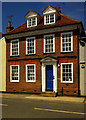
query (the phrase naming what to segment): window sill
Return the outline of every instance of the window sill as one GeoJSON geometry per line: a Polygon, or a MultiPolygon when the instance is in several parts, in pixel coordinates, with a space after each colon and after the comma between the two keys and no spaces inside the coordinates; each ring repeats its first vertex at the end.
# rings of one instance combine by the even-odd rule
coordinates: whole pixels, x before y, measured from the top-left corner
{"type": "Polygon", "coordinates": [[[71,53],[75,53],[72,51],[68,51],[70,52],[59,52],[62,54],[71,53]]]}
{"type": "Polygon", "coordinates": [[[74,82],[72,81],[70,82],[60,82],[66,84],[70,84],[74,82]]]}
{"type": "Polygon", "coordinates": [[[37,54],[27,54],[24,56],[32,56],[37,54]]]}
{"type": "Polygon", "coordinates": [[[17,82],[15,83],[19,83],[19,81],[9,81],[12,83],[17,82]]]}
{"type": "Polygon", "coordinates": [[[33,25],[35,26],[30,26],[26,27],[29,28],[27,29],[37,27],[37,25],[33,25]]]}
{"type": "Polygon", "coordinates": [[[12,55],[9,57],[19,57],[19,55],[12,56],[12,55]]]}
{"type": "Polygon", "coordinates": [[[36,81],[25,81],[28,83],[36,83],[36,81]]]}
{"type": "Polygon", "coordinates": [[[55,54],[55,52],[51,52],[53,53],[42,53],[45,54],[55,54]]]}
{"type": "Polygon", "coordinates": [[[51,25],[56,23],[54,22],[52,23],[44,23],[44,25],[51,25]]]}

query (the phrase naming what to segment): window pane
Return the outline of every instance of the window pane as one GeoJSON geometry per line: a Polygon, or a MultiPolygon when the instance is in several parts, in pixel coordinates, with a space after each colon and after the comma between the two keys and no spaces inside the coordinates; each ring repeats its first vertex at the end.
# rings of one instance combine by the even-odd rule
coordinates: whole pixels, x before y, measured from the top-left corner
{"type": "Polygon", "coordinates": [[[27,54],[34,54],[35,49],[34,46],[35,39],[34,38],[30,39],[32,38],[28,39],[27,40],[27,54]]]}
{"type": "Polygon", "coordinates": [[[54,39],[53,35],[51,36],[46,36],[45,39],[45,51],[46,53],[53,52],[53,48],[54,50],[53,46],[54,47],[53,41],[54,39]]]}
{"type": "Polygon", "coordinates": [[[73,75],[72,70],[72,64],[62,64],[62,81],[72,81],[73,77],[72,79],[72,73],[73,75]]]}
{"type": "Polygon", "coordinates": [[[36,25],[36,18],[32,18],[32,25],[36,25]]]}
{"type": "Polygon", "coordinates": [[[49,15],[46,15],[46,23],[49,23],[49,15]]]}
{"type": "Polygon", "coordinates": [[[11,67],[11,80],[19,80],[18,67],[19,66],[14,66],[16,65],[12,66],[11,67]]]}
{"type": "Polygon", "coordinates": [[[11,53],[13,56],[18,55],[18,48],[19,50],[18,45],[18,41],[13,41],[11,42],[12,46],[11,44],[12,48],[11,49],[11,53]]]}
{"type": "Polygon", "coordinates": [[[28,64],[27,69],[27,81],[31,80],[35,80],[35,69],[34,65],[30,65],[30,67],[28,64]]]}
{"type": "Polygon", "coordinates": [[[66,52],[67,51],[71,51],[72,50],[71,45],[72,39],[72,35],[69,33],[65,34],[62,34],[62,51],[66,52]],[[65,50],[64,48],[65,45],[65,50]]]}
{"type": "Polygon", "coordinates": [[[54,14],[51,14],[50,17],[50,23],[54,22],[54,14]]]}

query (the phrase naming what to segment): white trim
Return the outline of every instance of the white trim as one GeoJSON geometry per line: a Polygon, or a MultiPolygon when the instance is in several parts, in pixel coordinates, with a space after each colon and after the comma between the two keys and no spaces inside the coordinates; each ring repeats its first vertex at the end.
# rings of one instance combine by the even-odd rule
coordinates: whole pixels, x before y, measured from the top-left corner
{"type": "Polygon", "coordinates": [[[36,65],[34,64],[26,64],[26,82],[36,82],[36,65]],[[27,77],[27,66],[34,66],[34,74],[35,80],[28,80],[27,77]]]}
{"type": "Polygon", "coordinates": [[[56,9],[52,8],[53,7],[48,7],[47,9],[43,11],[43,15],[54,13],[56,13],[56,9]]]}
{"type": "Polygon", "coordinates": [[[27,23],[27,28],[33,27],[37,26],[37,16],[33,16],[33,17],[28,18],[27,23]],[[32,25],[32,18],[35,18],[36,22],[35,20],[36,24],[34,25],[32,25]],[[30,18],[31,20],[31,26],[28,26],[29,20],[30,18]]]}
{"type": "Polygon", "coordinates": [[[53,52],[55,52],[55,33],[53,36],[53,52]]]}
{"type": "Polygon", "coordinates": [[[44,15],[44,25],[47,25],[54,24],[56,20],[55,21],[56,17],[55,13],[50,13],[52,14],[48,14],[44,15]],[[54,22],[50,22],[50,15],[51,15],[54,14],[54,22]],[[49,15],[49,23],[46,23],[46,16],[49,15]]]}
{"type": "Polygon", "coordinates": [[[13,39],[15,40],[11,40],[10,43],[10,56],[19,56],[19,39],[13,39]],[[14,41],[18,41],[18,55],[12,55],[12,42],[16,42],[14,41]]]}
{"type": "Polygon", "coordinates": [[[44,53],[54,53],[55,51],[55,34],[51,34],[47,35],[44,35],[44,53]],[[45,37],[47,37],[48,36],[53,36],[53,52],[45,52],[45,37]]]}
{"type": "Polygon", "coordinates": [[[44,71],[46,71],[45,66],[42,62],[42,92],[45,92],[46,90],[46,81],[45,78],[46,80],[45,76],[46,72],[44,71]]]}
{"type": "Polygon", "coordinates": [[[19,82],[19,65],[10,65],[10,82],[19,82]],[[12,74],[11,76],[12,72],[12,66],[18,66],[18,80],[12,80],[12,74]]]}
{"type": "Polygon", "coordinates": [[[73,32],[63,32],[65,33],[61,33],[61,52],[72,52],[73,50],[73,32]],[[65,34],[71,34],[71,51],[62,51],[62,35],[64,35],[65,34]]]}
{"type": "Polygon", "coordinates": [[[50,62],[42,63],[42,92],[45,92],[46,90],[46,65],[53,65],[53,77],[54,75],[53,84],[53,92],[57,92],[57,62],[51,62],[53,61],[50,62]]]}
{"type": "Polygon", "coordinates": [[[26,55],[30,55],[32,55],[36,53],[36,46],[35,48],[36,43],[35,42],[36,42],[35,37],[30,37],[26,38],[26,55]],[[27,51],[27,43],[28,39],[34,39],[34,49],[34,53],[30,53],[28,54],[27,51]]]}
{"type": "Polygon", "coordinates": [[[61,63],[61,83],[73,83],[73,63],[61,63]],[[63,81],[62,78],[62,65],[65,64],[63,65],[67,64],[71,64],[72,66],[72,81],[63,81]]]}

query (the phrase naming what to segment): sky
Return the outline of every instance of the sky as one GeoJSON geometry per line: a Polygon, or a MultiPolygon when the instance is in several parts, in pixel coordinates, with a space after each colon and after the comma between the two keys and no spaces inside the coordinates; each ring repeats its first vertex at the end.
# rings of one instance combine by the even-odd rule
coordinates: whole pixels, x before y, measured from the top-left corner
{"type": "Polygon", "coordinates": [[[59,4],[61,7],[60,9],[62,13],[63,14],[72,18],[78,20],[82,21],[83,25],[86,31],[85,16],[85,10],[86,12],[85,5],[86,7],[85,2],[2,2],[2,33],[5,33],[6,32],[6,28],[8,25],[8,21],[10,20],[7,16],[13,15],[12,22],[12,27],[16,28],[17,27],[25,22],[26,22],[26,18],[24,17],[27,12],[31,9],[35,11],[41,15],[41,16],[43,15],[42,12],[48,5],[50,5],[54,7],[58,8],[59,4]]]}

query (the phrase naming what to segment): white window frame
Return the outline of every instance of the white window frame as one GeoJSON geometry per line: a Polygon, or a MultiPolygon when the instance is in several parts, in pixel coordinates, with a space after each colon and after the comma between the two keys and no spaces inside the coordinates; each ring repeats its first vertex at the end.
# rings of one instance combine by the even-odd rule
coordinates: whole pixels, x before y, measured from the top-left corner
{"type": "Polygon", "coordinates": [[[27,23],[27,28],[33,27],[37,26],[37,21],[37,17],[31,17],[29,18],[28,17],[27,23]],[[34,18],[35,18],[36,21],[35,22],[36,24],[34,25],[32,25],[32,19],[34,18]],[[29,24],[29,20],[30,18],[31,20],[31,26],[28,25],[29,24]]]}
{"type": "Polygon", "coordinates": [[[55,23],[55,19],[56,19],[55,13],[51,13],[53,14],[48,14],[44,16],[44,25],[54,24],[55,23]],[[50,22],[50,15],[51,15],[54,14],[54,22],[50,22]],[[49,23],[46,23],[46,16],[49,15],[49,23]]]}
{"type": "Polygon", "coordinates": [[[10,43],[10,56],[19,56],[19,39],[15,39],[17,40],[11,40],[10,43]],[[16,55],[12,55],[12,42],[16,42],[14,41],[18,41],[18,54],[16,55]]]}
{"type": "Polygon", "coordinates": [[[32,55],[36,53],[36,52],[35,48],[36,50],[35,46],[36,42],[35,37],[30,37],[26,38],[26,55],[30,55],[32,55]],[[34,39],[34,53],[30,53],[28,54],[27,49],[28,38],[29,39],[34,39]]]}
{"type": "Polygon", "coordinates": [[[10,65],[10,82],[19,82],[19,65],[10,65]],[[18,66],[18,80],[12,80],[12,66],[18,66]]]}
{"type": "Polygon", "coordinates": [[[55,34],[51,34],[49,35],[44,35],[44,49],[44,53],[54,53],[55,51],[55,34]],[[46,52],[45,49],[45,39],[46,41],[45,37],[49,37],[47,36],[53,36],[53,52],[46,52]]]}
{"type": "Polygon", "coordinates": [[[73,32],[64,32],[66,33],[61,33],[61,52],[73,52],[73,32]],[[62,48],[62,35],[64,35],[65,34],[71,34],[71,51],[63,51],[62,48]]]}
{"type": "Polygon", "coordinates": [[[34,64],[26,64],[26,82],[36,82],[36,65],[34,64]],[[34,66],[34,74],[35,80],[28,80],[27,77],[27,66],[34,66]]]}
{"type": "Polygon", "coordinates": [[[61,83],[73,83],[73,63],[61,63],[61,83]],[[62,65],[66,65],[69,64],[67,65],[71,64],[72,66],[72,81],[63,81],[62,78],[62,65]]]}

